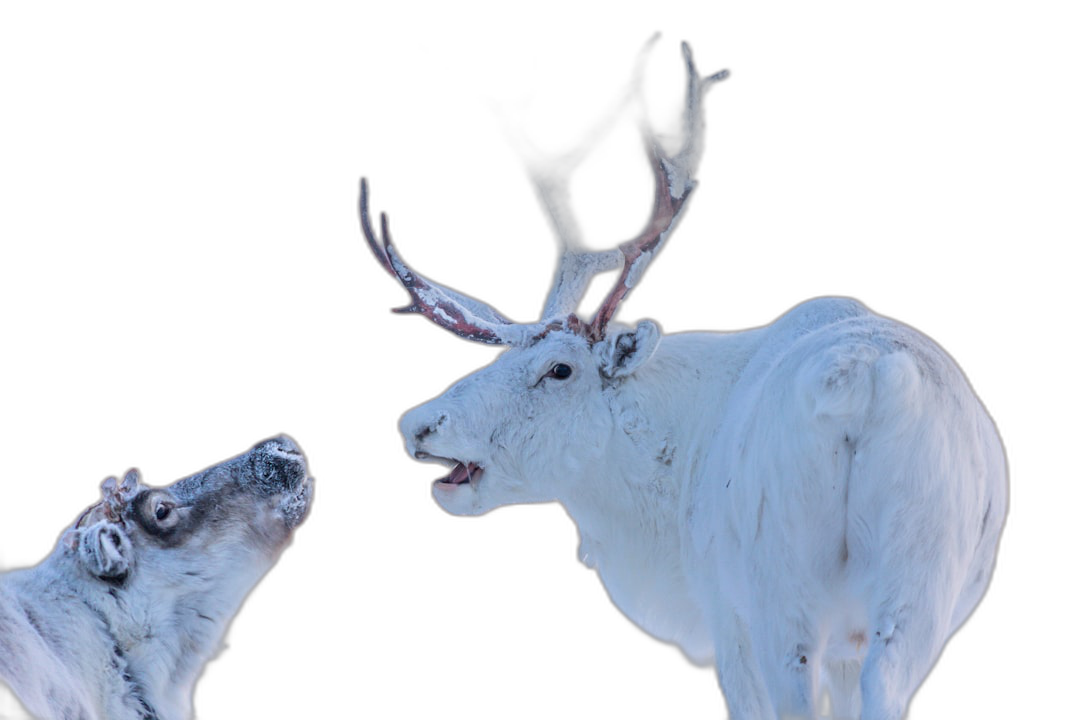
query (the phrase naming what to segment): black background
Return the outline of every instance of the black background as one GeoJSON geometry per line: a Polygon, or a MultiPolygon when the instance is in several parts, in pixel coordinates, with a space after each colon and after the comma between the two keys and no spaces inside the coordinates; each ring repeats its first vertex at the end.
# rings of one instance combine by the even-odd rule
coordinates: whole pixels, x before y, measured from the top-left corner
{"type": "MultiPolygon", "coordinates": [[[[692,668],[676,651],[644,636],[611,606],[593,573],[577,564],[573,524],[557,506],[513,507],[476,520],[448,517],[428,497],[433,468],[408,461],[395,430],[396,417],[497,354],[387,310],[405,297],[363,248],[354,214],[357,178],[372,178],[375,209],[389,210],[397,243],[415,268],[525,321],[536,318],[552,266],[552,245],[500,126],[500,113],[517,114],[544,141],[556,142],[601,111],[652,29],[666,33],[650,65],[648,92],[659,125],[673,117],[682,85],[677,39],[690,40],[703,72],[731,67],[733,77],[708,97],[708,136],[700,189],[679,232],[619,316],[653,318],[666,330],[735,329],[765,324],[802,299],[846,294],[928,333],[956,358],[996,420],[1010,455],[1013,505],[995,580],[983,605],[950,644],[912,707],[912,718],[945,717],[944,706],[984,718],[1010,697],[1025,636],[1011,620],[1020,610],[1032,436],[1016,375],[1026,361],[1009,337],[1023,333],[1027,309],[1017,286],[1042,254],[1036,237],[1016,234],[1022,186],[1011,108],[1023,101],[1007,43],[977,27],[906,17],[676,18],[674,10],[595,28],[552,14],[425,15],[402,27],[369,15],[133,18],[92,17],[95,29],[27,27],[38,43],[16,60],[7,103],[4,331],[6,441],[0,567],[36,563],[81,509],[96,499],[98,480],[136,464],[150,483],[165,484],[283,431],[300,441],[318,481],[313,515],[232,625],[228,650],[208,667],[194,698],[200,717],[320,717],[374,707],[500,717],[509,710],[608,712],[667,710],[672,717],[719,715],[724,706],[711,670],[692,668]],[[988,240],[1023,242],[1006,254],[988,240]]],[[[630,125],[622,125],[577,180],[577,199],[593,243],[608,246],[634,233],[648,212],[649,180],[630,125]]]]}

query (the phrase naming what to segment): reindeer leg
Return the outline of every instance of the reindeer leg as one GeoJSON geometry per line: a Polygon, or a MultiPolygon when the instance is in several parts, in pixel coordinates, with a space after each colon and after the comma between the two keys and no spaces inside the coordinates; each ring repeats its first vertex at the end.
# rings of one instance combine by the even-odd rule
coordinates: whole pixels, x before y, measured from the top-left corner
{"type": "Polygon", "coordinates": [[[730,608],[726,608],[722,611],[714,614],[715,661],[718,678],[727,706],[730,720],[776,720],[777,714],[773,707],[760,670],[760,665],[745,621],[730,608]]]}

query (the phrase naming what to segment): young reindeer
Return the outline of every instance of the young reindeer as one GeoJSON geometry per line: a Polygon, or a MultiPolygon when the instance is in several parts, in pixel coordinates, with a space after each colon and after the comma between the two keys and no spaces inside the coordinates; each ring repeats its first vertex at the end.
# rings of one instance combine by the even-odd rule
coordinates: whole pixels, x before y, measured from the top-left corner
{"type": "Polygon", "coordinates": [[[406,265],[391,242],[385,214],[379,239],[370,224],[366,182],[361,184],[360,215],[363,232],[379,260],[408,290],[413,303],[399,311],[420,313],[466,339],[508,346],[495,362],[455,383],[443,395],[406,413],[399,424],[410,456],[451,468],[433,487],[434,498],[449,513],[472,516],[509,503],[561,501],[579,529],[581,561],[597,570],[615,605],[646,632],[677,645],[696,663],[714,662],[732,720],[817,716],[827,692],[834,718],[899,720],[948,639],[975,608],[989,583],[1007,507],[1006,459],[995,426],[955,362],[930,339],[902,323],[876,315],[852,298],[820,298],[800,304],[766,327],[731,333],[685,333],[663,337],[652,320],[630,328],[611,323],[617,308],[672,232],[691,193],[702,144],[702,95],[723,73],[701,79],[684,44],[688,81],[681,150],[669,155],[649,131],[644,135],[656,186],[653,213],[641,235],[611,251],[579,250],[565,200],[566,177],[534,179],[562,240],[562,257],[539,323],[515,324],[488,306],[428,280],[406,265]],[[573,314],[593,274],[621,268],[616,284],[589,322],[573,314]]]}
{"type": "Polygon", "coordinates": [[[102,485],[102,500],[84,511],[62,536],[53,553],[37,566],[0,575],[0,675],[35,717],[54,720],[180,720],[191,717],[194,685],[207,661],[219,650],[221,639],[246,596],[277,559],[308,512],[314,488],[301,450],[289,437],[281,436],[261,442],[248,452],[167,486],[156,488],[143,485],[136,470],[129,471],[120,483],[109,477],[102,485]]]}

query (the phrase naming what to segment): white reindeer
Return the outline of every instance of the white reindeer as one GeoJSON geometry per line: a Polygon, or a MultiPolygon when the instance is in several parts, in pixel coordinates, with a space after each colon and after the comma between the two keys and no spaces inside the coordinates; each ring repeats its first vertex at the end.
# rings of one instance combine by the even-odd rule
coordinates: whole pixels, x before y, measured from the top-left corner
{"type": "Polygon", "coordinates": [[[446,464],[450,473],[433,484],[435,501],[452,514],[473,515],[510,503],[561,501],[580,530],[580,560],[596,569],[616,606],[647,633],[676,644],[696,663],[713,662],[733,720],[816,716],[828,695],[834,717],[898,720],[949,638],[983,597],[993,566],[1007,506],[1006,463],[995,426],[954,361],[930,339],[847,298],[820,298],[800,304],[766,327],[731,333],[686,333],[663,337],[652,320],[630,328],[609,323],[619,305],[670,234],[691,193],[702,140],[701,93],[724,73],[701,79],[684,44],[688,81],[682,149],[669,155],[647,130],[644,135],[656,184],[653,214],[641,234],[613,251],[581,251],[566,204],[566,176],[533,178],[561,239],[563,253],[541,320],[534,324],[514,324],[490,307],[422,277],[405,264],[391,242],[384,214],[380,241],[369,220],[366,182],[361,185],[360,210],[363,232],[377,256],[413,297],[407,308],[468,339],[509,346],[495,362],[455,383],[441,396],[406,413],[399,423],[409,452],[415,459],[446,464]],[[588,323],[573,314],[593,273],[622,268],[614,287],[588,323]]]}

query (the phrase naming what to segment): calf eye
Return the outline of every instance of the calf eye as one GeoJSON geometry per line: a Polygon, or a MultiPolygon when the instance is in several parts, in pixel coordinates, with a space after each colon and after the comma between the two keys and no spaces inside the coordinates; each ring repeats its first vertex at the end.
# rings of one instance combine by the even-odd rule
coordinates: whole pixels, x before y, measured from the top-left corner
{"type": "Polygon", "coordinates": [[[165,537],[177,528],[186,517],[185,507],[177,504],[177,500],[171,493],[164,489],[154,489],[145,491],[138,496],[136,506],[132,508],[133,516],[146,531],[159,537],[165,537]]]}
{"type": "Polygon", "coordinates": [[[176,505],[170,498],[164,497],[159,497],[151,500],[148,505],[149,512],[158,528],[165,530],[170,529],[177,525],[180,520],[180,515],[176,510],[176,505]]]}

